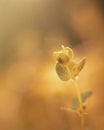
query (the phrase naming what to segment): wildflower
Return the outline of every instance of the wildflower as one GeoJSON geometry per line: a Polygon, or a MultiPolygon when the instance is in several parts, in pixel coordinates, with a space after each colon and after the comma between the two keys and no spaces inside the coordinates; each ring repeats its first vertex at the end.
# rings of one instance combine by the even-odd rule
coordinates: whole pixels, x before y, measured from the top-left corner
{"type": "Polygon", "coordinates": [[[78,63],[77,64],[74,60],[73,62],[73,58],[74,54],[72,49],[68,47],[64,47],[62,44],[62,49],[60,51],[56,52],[54,52],[54,54],[57,60],[56,67],[56,72],[61,80],[66,81],[68,81],[70,79],[76,79],[83,68],[86,62],[86,58],[80,59],[82,60],[78,63]]]}

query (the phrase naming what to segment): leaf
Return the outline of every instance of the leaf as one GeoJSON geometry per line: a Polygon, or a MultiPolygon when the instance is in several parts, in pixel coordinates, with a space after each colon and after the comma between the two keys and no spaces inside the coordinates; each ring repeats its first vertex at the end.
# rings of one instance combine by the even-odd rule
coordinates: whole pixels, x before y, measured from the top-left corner
{"type": "MultiPolygon", "coordinates": [[[[81,94],[82,102],[83,103],[87,102],[85,101],[94,93],[92,91],[88,91],[86,92],[81,94]]],[[[71,107],[69,107],[73,110],[77,110],[79,107],[79,103],[78,98],[74,98],[72,101],[71,107]]]]}
{"type": "Polygon", "coordinates": [[[58,63],[56,65],[56,72],[61,80],[66,81],[68,81],[70,78],[70,70],[62,64],[58,63]]]}
{"type": "Polygon", "coordinates": [[[86,62],[86,58],[83,58],[79,63],[74,65],[71,70],[71,77],[74,78],[79,75],[79,74],[83,68],[86,62]]]}
{"type": "Polygon", "coordinates": [[[91,95],[92,97],[93,92],[91,91],[86,92],[81,94],[83,104],[91,95]]]}
{"type": "Polygon", "coordinates": [[[75,63],[71,69],[71,78],[76,78],[74,77],[78,76],[79,72],[77,63],[76,65],[75,63]]]}
{"type": "Polygon", "coordinates": [[[86,61],[86,58],[84,58],[79,62],[78,66],[78,70],[81,71],[85,65],[86,61]]]}

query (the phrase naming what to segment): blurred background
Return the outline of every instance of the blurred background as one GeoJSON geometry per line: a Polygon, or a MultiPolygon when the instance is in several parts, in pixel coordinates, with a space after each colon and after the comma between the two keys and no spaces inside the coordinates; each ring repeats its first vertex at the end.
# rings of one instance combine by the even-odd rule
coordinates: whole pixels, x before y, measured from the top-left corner
{"type": "Polygon", "coordinates": [[[80,130],[80,120],[78,116],[73,112],[68,111],[59,109],[62,107],[70,107],[73,98],[77,94],[74,92],[74,88],[70,81],[66,82],[61,81],[57,75],[55,71],[56,60],[53,55],[53,51],[57,51],[61,49],[61,45],[67,46],[71,47],[74,51],[75,55],[75,59],[79,61],[82,57],[87,57],[87,62],[85,67],[81,73],[79,78],[80,88],[82,92],[89,90],[93,90],[93,95],[87,102],[87,110],[88,114],[86,117],[86,123],[88,126],[88,130],[104,130],[104,100],[103,102],[104,94],[103,95],[104,87],[104,59],[103,61],[104,53],[104,0],[37,0],[1,0],[0,3],[0,130],[80,130]]]}

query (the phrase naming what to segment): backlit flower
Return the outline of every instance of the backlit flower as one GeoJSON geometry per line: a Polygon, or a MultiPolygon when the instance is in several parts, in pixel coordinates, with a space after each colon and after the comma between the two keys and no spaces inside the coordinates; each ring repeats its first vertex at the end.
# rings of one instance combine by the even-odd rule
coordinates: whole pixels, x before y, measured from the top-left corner
{"type": "Polygon", "coordinates": [[[70,48],[68,47],[64,47],[62,44],[62,49],[60,51],[54,52],[54,56],[55,56],[57,60],[56,67],[56,72],[61,80],[66,81],[68,81],[70,79],[75,79],[79,74],[83,68],[86,62],[86,58],[84,58],[78,63],[77,63],[72,59],[74,55],[73,52],[74,51],[70,48]]]}

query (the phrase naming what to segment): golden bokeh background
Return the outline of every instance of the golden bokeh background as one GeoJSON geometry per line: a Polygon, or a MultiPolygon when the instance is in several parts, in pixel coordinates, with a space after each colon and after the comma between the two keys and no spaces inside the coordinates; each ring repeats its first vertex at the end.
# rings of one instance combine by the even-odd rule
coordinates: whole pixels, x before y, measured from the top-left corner
{"type": "Polygon", "coordinates": [[[0,130],[80,130],[80,120],[77,115],[73,112],[59,109],[62,107],[70,107],[72,99],[75,97],[76,93],[74,92],[74,88],[70,81],[66,82],[61,81],[55,71],[56,58],[53,55],[53,51],[60,50],[62,45],[71,47],[74,51],[75,55],[75,59],[79,61],[83,57],[87,57],[87,62],[85,67],[80,74],[79,81],[80,85],[79,87],[81,92],[84,92],[88,90],[93,90],[93,96],[87,100],[87,110],[88,114],[86,117],[86,123],[88,126],[88,130],[104,130],[104,103],[103,99],[104,97],[103,93],[104,89],[104,37],[104,14],[103,10],[104,4],[103,0],[44,0],[1,0],[0,3],[0,130]]]}

